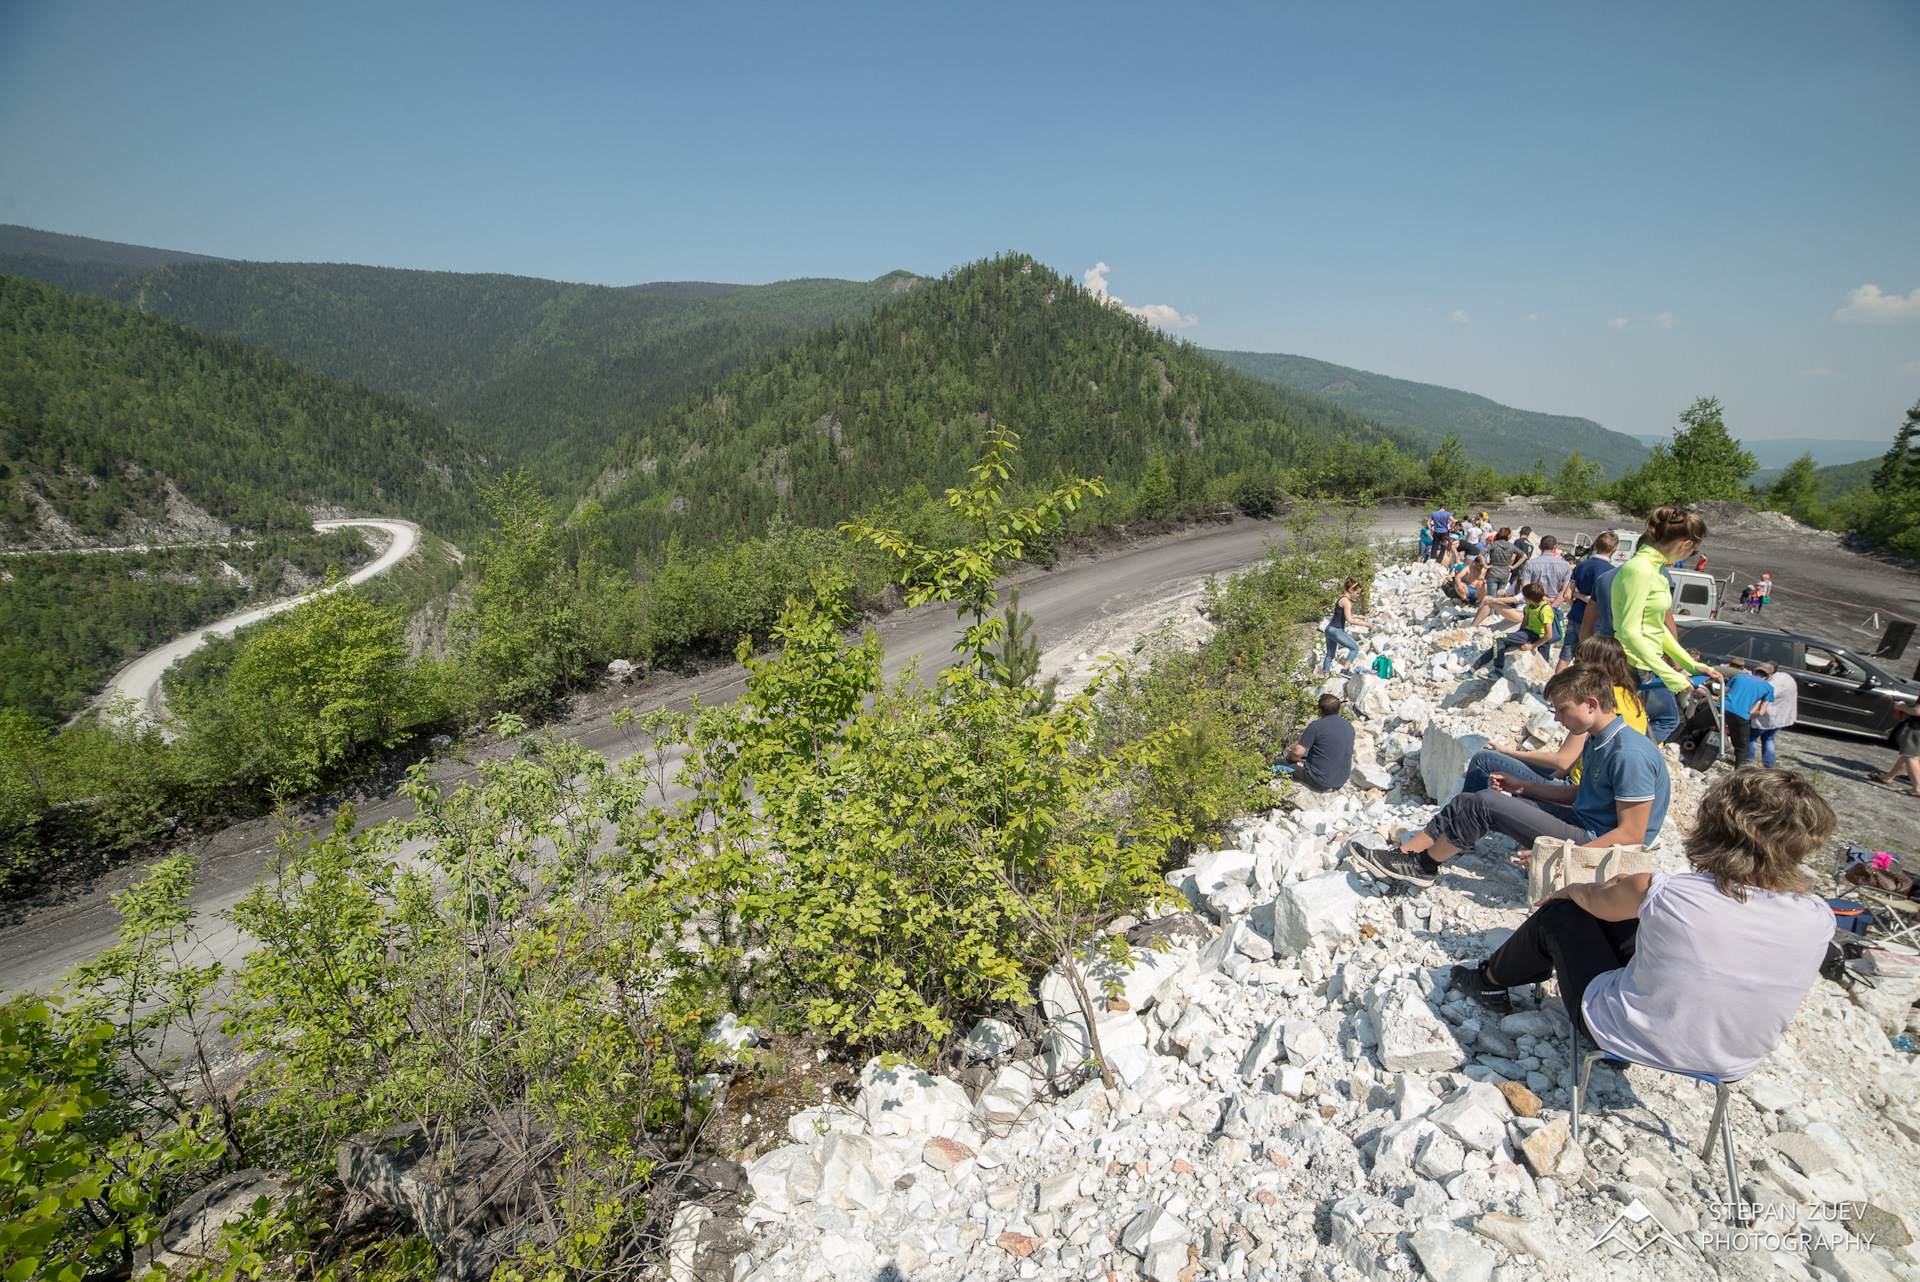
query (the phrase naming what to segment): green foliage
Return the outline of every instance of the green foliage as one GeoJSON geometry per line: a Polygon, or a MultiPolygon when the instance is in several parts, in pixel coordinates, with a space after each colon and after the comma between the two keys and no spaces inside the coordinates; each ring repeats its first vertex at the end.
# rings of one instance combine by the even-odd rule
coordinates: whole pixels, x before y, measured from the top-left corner
{"type": "Polygon", "coordinates": [[[1893,444],[1873,474],[1868,490],[1854,493],[1842,506],[1861,536],[1901,556],[1920,557],[1920,443],[1914,439],[1920,431],[1920,401],[1908,410],[1893,444]]]}
{"type": "Polygon", "coordinates": [[[1428,462],[1428,471],[1435,494],[1447,502],[1461,502],[1467,498],[1467,488],[1472,475],[1472,466],[1467,458],[1465,449],[1456,433],[1449,432],[1428,462]]]}
{"type": "Polygon", "coordinates": [[[213,338],[140,311],[15,277],[0,277],[0,480],[7,490],[0,511],[0,540],[29,542],[40,521],[21,488],[31,489],[80,531],[135,542],[121,526],[128,508],[138,517],[159,517],[167,511],[167,482],[222,523],[258,533],[304,531],[310,527],[303,505],[319,496],[366,513],[402,515],[449,535],[462,535],[478,524],[470,474],[483,465],[468,442],[432,416],[352,385],[331,381],[243,343],[213,338]]]}
{"type": "Polygon", "coordinates": [[[271,781],[301,791],[310,790],[365,748],[394,748],[414,728],[447,715],[446,690],[434,666],[413,663],[400,610],[374,606],[359,592],[339,590],[337,582],[262,626],[231,648],[231,658],[216,680],[169,685],[176,718],[205,767],[224,779],[247,783],[271,781]]]}
{"type": "MultiPolygon", "coordinates": [[[[1273,386],[1332,403],[1357,423],[1381,425],[1409,436],[1422,447],[1430,448],[1450,433],[1458,436],[1471,463],[1503,469],[1515,458],[1541,453],[1546,466],[1558,466],[1576,447],[1601,466],[1604,475],[1618,475],[1645,461],[1646,448],[1630,436],[1605,429],[1592,420],[1517,410],[1467,392],[1388,377],[1299,356],[1214,350],[1208,354],[1273,386]]],[[[1512,492],[1535,493],[1539,490],[1516,489],[1512,492]]]]}
{"type": "Polygon", "coordinates": [[[1828,516],[1822,501],[1823,493],[1814,456],[1809,451],[1784,468],[1770,485],[1763,498],[1764,509],[1784,512],[1798,520],[1817,526],[1825,526],[1828,516]]]}
{"type": "Polygon", "coordinates": [[[114,1026],[100,1023],[66,1030],[48,1003],[28,995],[0,1005],[0,1153],[0,1275],[10,1281],[80,1282],[85,1277],[131,1269],[134,1250],[155,1239],[166,1216],[170,1186],[184,1174],[213,1160],[221,1146],[191,1127],[164,1126],[124,1129],[109,1083],[114,1026]]]}
{"type": "Polygon", "coordinates": [[[1702,397],[1680,414],[1680,424],[1671,440],[1653,445],[1648,462],[1607,487],[1607,494],[1626,511],[1642,516],[1665,504],[1685,506],[1701,501],[1718,500],[1750,501],[1756,497],[1745,479],[1756,469],[1757,459],[1730,435],[1722,419],[1722,407],[1715,397],[1702,397]]]}
{"type": "Polygon", "coordinates": [[[60,721],[81,710],[115,669],[147,650],[202,627],[231,612],[279,596],[336,568],[349,571],[370,558],[371,551],[356,530],[341,530],[312,535],[280,535],[218,548],[119,554],[0,555],[0,567],[12,578],[0,592],[0,707],[20,708],[49,721],[60,721]]]}
{"type": "Polygon", "coordinates": [[[1603,472],[1602,464],[1588,462],[1580,450],[1574,450],[1561,465],[1551,483],[1551,493],[1555,496],[1555,509],[1568,514],[1587,515],[1593,511],[1593,502],[1598,497],[1599,485],[1603,472]]]}
{"type": "Polygon", "coordinates": [[[1099,742],[1109,752],[1150,738],[1168,727],[1182,727],[1168,751],[1135,779],[1147,801],[1178,816],[1182,846],[1214,833],[1233,814],[1263,807],[1269,766],[1315,714],[1310,669],[1320,637],[1314,625],[1326,615],[1348,574],[1371,582],[1372,564],[1364,523],[1351,508],[1344,523],[1327,522],[1320,506],[1303,502],[1287,519],[1287,538],[1271,541],[1265,561],[1227,580],[1209,582],[1206,609],[1217,630],[1201,645],[1188,648],[1169,635],[1151,638],[1142,650],[1148,665],[1118,675],[1100,709],[1099,742]]]}
{"type": "Polygon", "coordinates": [[[1034,634],[1034,618],[1019,607],[1019,588],[1016,583],[1011,590],[1001,620],[1002,633],[991,669],[992,678],[1008,689],[1030,691],[1029,712],[1044,713],[1051,710],[1055,702],[1058,678],[1050,676],[1044,684],[1037,684],[1042,655],[1038,639],[1034,634]]]}
{"type": "Polygon", "coordinates": [[[584,507],[570,528],[562,525],[524,469],[481,487],[482,501],[497,526],[475,553],[480,577],[468,606],[455,619],[455,629],[463,635],[462,662],[470,674],[473,701],[482,708],[530,708],[577,686],[585,677],[589,664],[617,653],[627,630],[619,625],[628,614],[624,591],[604,561],[605,541],[598,505],[584,507]]]}
{"type": "Polygon", "coordinates": [[[422,1124],[435,1144],[481,1123],[532,1160],[550,1136],[562,1184],[541,1209],[557,1250],[590,1249],[589,1267],[631,1251],[649,1165],[681,1150],[707,1052],[699,1037],[707,1017],[670,965],[679,930],[650,881],[652,870],[621,852],[601,854],[602,837],[632,811],[638,795],[629,772],[616,772],[596,753],[553,735],[523,738],[519,755],[482,764],[475,779],[443,791],[422,767],[405,784],[417,817],[356,835],[351,809],[318,841],[283,838],[277,875],[255,888],[231,916],[258,944],[241,973],[232,1030],[244,1049],[265,1053],[258,1110],[247,1117],[247,1132],[265,1156],[301,1174],[324,1175],[338,1139],[358,1130],[401,1122],[422,1124]],[[614,1199],[623,1205],[619,1223],[608,1224],[601,1212],[614,1199]]]}

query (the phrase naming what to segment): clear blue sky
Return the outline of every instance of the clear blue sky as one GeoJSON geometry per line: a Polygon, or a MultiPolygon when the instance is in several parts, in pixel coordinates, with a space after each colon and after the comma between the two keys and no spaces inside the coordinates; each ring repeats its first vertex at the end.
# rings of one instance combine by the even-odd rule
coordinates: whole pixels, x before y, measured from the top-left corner
{"type": "Polygon", "coordinates": [[[1011,247],[1077,275],[1103,261],[1114,294],[1195,320],[1177,332],[1207,346],[1290,352],[1477,391],[1523,407],[1590,416],[1622,432],[1661,432],[1695,395],[1718,394],[1745,437],[1888,437],[1920,390],[1920,3],[1569,5],[1409,4],[900,6],[346,5],[14,3],[0,10],[0,222],[234,257],[507,272],[620,284],[666,278],[756,282],[811,275],[869,278],[898,266],[929,274],[1011,247]]]}

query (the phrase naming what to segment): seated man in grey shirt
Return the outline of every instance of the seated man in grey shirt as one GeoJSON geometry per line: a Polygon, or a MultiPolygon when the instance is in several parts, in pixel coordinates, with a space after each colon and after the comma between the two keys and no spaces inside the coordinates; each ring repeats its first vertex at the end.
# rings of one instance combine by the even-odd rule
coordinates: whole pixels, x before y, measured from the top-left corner
{"type": "Polygon", "coordinates": [[[1355,733],[1351,723],[1340,715],[1341,699],[1334,694],[1323,694],[1318,701],[1319,718],[1308,725],[1297,744],[1288,750],[1286,757],[1289,766],[1283,768],[1297,780],[1317,791],[1334,791],[1346,785],[1352,773],[1355,733]]]}
{"type": "Polygon", "coordinates": [[[1557,891],[1481,966],[1454,966],[1451,984],[1496,1012],[1509,1009],[1508,987],[1555,977],[1572,1023],[1599,1049],[1620,1060],[1668,1071],[1708,1074],[1726,1083],[1745,1079],[1777,1044],[1819,971],[1835,926],[1832,911],[1807,882],[1801,863],[1823,847],[1838,823],[1833,809],[1799,773],[1746,766],[1712,784],[1702,800],[1696,825],[1684,843],[1691,874],[1625,874],[1602,884],[1576,882],[1557,891]]]}

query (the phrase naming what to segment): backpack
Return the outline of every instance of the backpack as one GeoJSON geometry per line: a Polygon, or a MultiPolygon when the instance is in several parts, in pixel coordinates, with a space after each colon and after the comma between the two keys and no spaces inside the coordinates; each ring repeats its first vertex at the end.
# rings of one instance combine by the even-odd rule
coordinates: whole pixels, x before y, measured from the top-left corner
{"type": "Polygon", "coordinates": [[[1836,930],[1864,938],[1875,922],[1874,914],[1863,905],[1854,901],[1830,897],[1827,902],[1834,915],[1836,930]]]}
{"type": "Polygon", "coordinates": [[[1375,675],[1383,679],[1393,679],[1396,675],[1392,659],[1386,655],[1378,655],[1373,661],[1371,666],[1375,675]]]}

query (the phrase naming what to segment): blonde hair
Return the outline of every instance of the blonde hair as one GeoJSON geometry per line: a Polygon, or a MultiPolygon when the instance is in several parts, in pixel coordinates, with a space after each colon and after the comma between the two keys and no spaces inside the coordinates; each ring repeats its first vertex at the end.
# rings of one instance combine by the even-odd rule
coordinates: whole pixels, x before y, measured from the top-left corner
{"type": "Polygon", "coordinates": [[[1802,869],[1803,862],[1826,843],[1839,822],[1832,807],[1801,773],[1748,764],[1713,784],[1702,797],[1694,830],[1685,838],[1685,854],[1693,869],[1712,875],[1721,894],[1745,902],[1749,886],[1786,893],[1808,893],[1811,887],[1802,869]]]}

